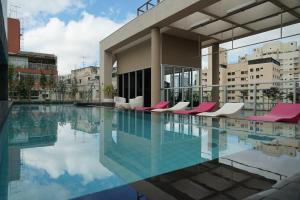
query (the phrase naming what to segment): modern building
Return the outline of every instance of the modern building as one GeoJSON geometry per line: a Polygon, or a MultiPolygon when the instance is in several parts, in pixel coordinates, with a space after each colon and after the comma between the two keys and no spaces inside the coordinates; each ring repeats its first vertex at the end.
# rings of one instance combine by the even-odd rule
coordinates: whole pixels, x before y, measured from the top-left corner
{"type": "MultiPolygon", "coordinates": [[[[57,59],[56,55],[50,54],[31,52],[21,51],[21,27],[19,19],[8,18],[8,55],[9,53],[8,61],[8,65],[14,68],[15,75],[14,78],[17,79],[30,76],[34,78],[34,85],[32,89],[33,90],[32,95],[32,99],[46,99],[51,97],[49,96],[50,90],[50,86],[48,85],[43,89],[40,84],[40,79],[43,74],[48,79],[46,80],[52,79],[57,81],[58,72],[57,69],[57,59]]],[[[13,90],[10,94],[13,97],[15,93],[13,90]]]]}
{"type": "MultiPolygon", "coordinates": [[[[163,78],[167,73],[163,70],[165,66],[180,66],[184,68],[196,68],[201,69],[202,62],[201,49],[208,47],[212,47],[212,84],[219,85],[220,58],[219,53],[220,49],[219,44],[246,37],[285,26],[294,24],[300,22],[300,14],[296,7],[300,5],[300,1],[258,0],[190,0],[186,1],[178,0],[164,0],[147,10],[100,42],[100,58],[102,70],[101,78],[101,87],[112,84],[112,69],[115,63],[117,63],[118,69],[118,85],[119,95],[128,98],[143,95],[145,100],[145,105],[154,104],[165,98],[163,91],[165,91],[163,78]]],[[[212,92],[212,100],[219,101],[219,91],[216,87],[212,92]]],[[[101,100],[106,99],[105,94],[101,94],[101,100]]]]}
{"type": "Polygon", "coordinates": [[[8,69],[7,62],[8,64],[7,45],[7,19],[7,0],[1,0],[0,5],[0,101],[4,101],[8,99],[8,69]]]}

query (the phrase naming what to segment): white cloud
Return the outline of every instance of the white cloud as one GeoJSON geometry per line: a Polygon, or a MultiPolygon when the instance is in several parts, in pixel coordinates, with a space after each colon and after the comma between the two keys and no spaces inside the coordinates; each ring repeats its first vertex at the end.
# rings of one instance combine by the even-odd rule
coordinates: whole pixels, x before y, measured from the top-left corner
{"type": "Polygon", "coordinates": [[[49,1],[41,0],[32,0],[28,1],[20,0],[11,0],[8,5],[17,5],[20,7],[20,11],[22,12],[24,16],[28,17],[29,16],[34,16],[42,13],[45,14],[57,14],[67,9],[82,8],[84,7],[84,4],[82,0],[53,0],[49,1]]]}
{"type": "Polygon", "coordinates": [[[55,15],[60,13],[64,11],[65,12],[74,13],[80,9],[86,8],[83,0],[53,0],[49,1],[39,0],[32,0],[28,1],[20,0],[10,0],[9,3],[8,9],[9,13],[10,16],[14,18],[22,18],[25,26],[27,28],[29,28],[44,24],[46,19],[47,19],[47,16],[51,15],[55,15]],[[17,6],[18,8],[14,7],[17,6]]]}
{"type": "Polygon", "coordinates": [[[99,63],[98,59],[99,57],[99,41],[100,41],[114,31],[122,26],[127,20],[123,22],[116,22],[110,19],[103,17],[97,17],[86,12],[82,12],[80,20],[76,21],[70,21],[66,23],[57,18],[51,18],[46,25],[30,29],[24,35],[24,42],[25,50],[56,54],[58,57],[58,70],[60,74],[66,74],[76,67],[82,67],[82,56],[86,57],[85,63],[90,65],[92,64],[99,63]]]}
{"type": "Polygon", "coordinates": [[[99,152],[98,144],[99,138],[93,135],[89,135],[83,132],[77,131],[76,136],[77,140],[75,142],[74,136],[71,129],[71,125],[67,124],[65,127],[58,126],[58,140],[55,145],[55,147],[43,147],[38,150],[33,148],[34,149],[27,149],[23,150],[24,158],[24,163],[28,165],[36,168],[45,170],[51,178],[56,179],[66,174],[66,173],[71,176],[80,176],[82,179],[82,184],[85,185],[93,181],[97,180],[101,180],[106,178],[112,176],[112,173],[102,165],[99,160],[100,159],[99,152]]]}

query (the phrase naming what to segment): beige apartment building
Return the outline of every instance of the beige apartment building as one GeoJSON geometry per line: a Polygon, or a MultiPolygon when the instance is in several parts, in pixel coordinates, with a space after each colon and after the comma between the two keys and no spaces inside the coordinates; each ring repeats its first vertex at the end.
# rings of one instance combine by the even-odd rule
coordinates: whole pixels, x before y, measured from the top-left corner
{"type": "MultiPolygon", "coordinates": [[[[296,1],[284,1],[274,0],[270,1],[260,0],[183,0],[164,0],[145,10],[135,18],[100,42],[101,81],[101,88],[112,83],[112,73],[113,67],[117,62],[118,91],[119,95],[127,99],[139,96],[143,96],[145,100],[145,105],[152,105],[165,98],[162,94],[165,89],[163,77],[170,73],[162,70],[164,66],[180,66],[184,68],[196,68],[201,69],[202,61],[201,53],[203,48],[212,47],[212,66],[211,71],[212,77],[211,84],[220,84],[219,75],[220,67],[222,63],[219,54],[220,49],[219,46],[222,43],[242,38],[289,25],[295,24],[300,22],[300,13],[296,8],[300,6],[300,2],[296,1]]],[[[212,92],[212,100],[219,101],[219,90],[215,88],[212,92]]],[[[269,67],[274,77],[278,76],[276,70],[269,67]]],[[[260,74],[255,71],[253,74],[253,81],[256,81],[256,76],[260,74]]],[[[104,101],[108,98],[101,92],[101,100],[104,101]]],[[[251,75],[249,69],[247,74],[250,82],[251,75]]],[[[277,69],[277,65],[271,62],[270,65],[277,69]]],[[[260,68],[263,63],[259,63],[255,68],[260,68]]]]}
{"type": "Polygon", "coordinates": [[[100,84],[100,71],[99,67],[91,66],[83,68],[80,69],[72,70],[71,75],[72,80],[76,79],[77,83],[78,90],[77,99],[87,101],[99,101],[100,96],[100,92],[99,88],[100,84]]]}
{"type": "MultiPolygon", "coordinates": [[[[280,80],[280,63],[272,58],[261,58],[263,59],[258,59],[246,61],[242,61],[236,64],[222,65],[220,67],[220,73],[219,77],[220,81],[220,85],[225,87],[220,89],[220,98],[221,102],[247,102],[249,103],[254,102],[254,85],[256,85],[256,101],[261,104],[264,100],[263,95],[263,90],[276,86],[277,83],[269,83],[271,82],[280,80]],[[265,83],[259,83],[261,82],[267,82],[265,83]]],[[[202,85],[208,85],[208,86],[212,84],[212,77],[210,68],[211,67],[209,62],[209,68],[202,70],[202,85]]],[[[211,88],[209,87],[203,90],[209,95],[211,88]]]]}
{"type": "Polygon", "coordinates": [[[252,54],[240,58],[239,60],[251,60],[261,58],[266,58],[271,57],[279,62],[281,66],[280,72],[281,74],[281,80],[296,80],[300,79],[300,53],[299,49],[300,49],[295,41],[286,43],[281,42],[277,41],[279,42],[273,42],[265,44],[263,47],[254,49],[252,54]]]}

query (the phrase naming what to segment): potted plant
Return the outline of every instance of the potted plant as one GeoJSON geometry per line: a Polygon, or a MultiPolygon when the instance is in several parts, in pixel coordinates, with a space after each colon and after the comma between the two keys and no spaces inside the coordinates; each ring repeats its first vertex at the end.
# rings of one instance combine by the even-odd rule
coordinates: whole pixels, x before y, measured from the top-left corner
{"type": "Polygon", "coordinates": [[[113,102],[113,99],[115,91],[113,85],[106,85],[103,87],[103,91],[105,96],[104,102],[113,102]]]}

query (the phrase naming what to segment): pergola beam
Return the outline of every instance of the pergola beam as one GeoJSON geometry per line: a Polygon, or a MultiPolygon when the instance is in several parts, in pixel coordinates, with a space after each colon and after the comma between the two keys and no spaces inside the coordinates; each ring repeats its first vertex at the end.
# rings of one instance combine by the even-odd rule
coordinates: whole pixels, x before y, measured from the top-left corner
{"type": "MultiPolygon", "coordinates": [[[[282,12],[278,12],[274,13],[274,14],[259,18],[248,22],[243,24],[240,24],[240,28],[241,26],[242,28],[250,24],[263,20],[274,17],[278,15],[282,14],[282,12]]],[[[213,33],[207,36],[213,37],[212,36],[228,31],[232,29],[232,28],[228,28],[230,29],[227,29],[213,33]]],[[[300,8],[300,4],[299,6],[297,6],[293,8],[288,8],[290,9],[283,11],[285,12],[289,12],[290,10],[294,10],[300,8]]],[[[238,27],[236,26],[234,27],[233,28],[234,28],[238,27]]],[[[253,32],[256,32],[254,29],[253,32]]]]}
{"type": "Polygon", "coordinates": [[[300,19],[300,14],[298,14],[295,10],[291,9],[287,6],[277,0],[269,0],[269,1],[280,8],[284,11],[288,12],[295,17],[299,19],[300,19]]]}
{"type": "MultiPolygon", "coordinates": [[[[207,13],[209,13],[206,15],[211,15],[209,16],[216,18],[213,20],[211,20],[207,22],[200,25],[195,26],[190,29],[190,31],[194,30],[198,28],[202,27],[215,22],[220,20],[224,21],[228,20],[227,18],[234,15],[244,11],[260,5],[270,0],[263,0],[265,1],[258,2],[247,6],[243,8],[237,10],[226,15],[222,17],[220,17],[216,15],[214,15],[210,13],[206,12],[202,10],[200,12],[204,14],[207,13]]],[[[232,22],[227,22],[230,23],[232,22]]]]}

